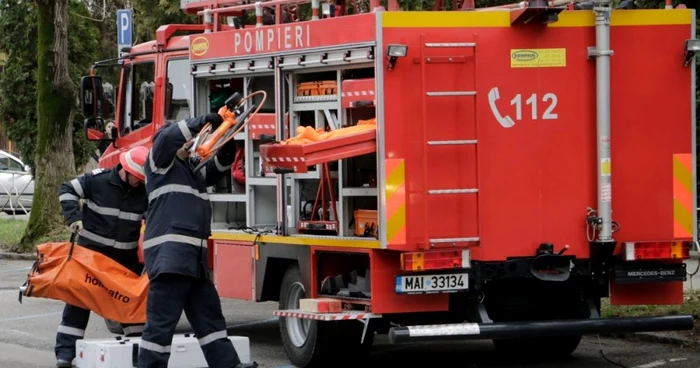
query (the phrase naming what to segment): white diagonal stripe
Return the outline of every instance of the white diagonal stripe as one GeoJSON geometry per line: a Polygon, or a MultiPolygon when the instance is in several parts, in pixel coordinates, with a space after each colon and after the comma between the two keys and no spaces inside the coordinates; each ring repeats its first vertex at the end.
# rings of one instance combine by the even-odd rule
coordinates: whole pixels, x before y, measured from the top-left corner
{"type": "Polygon", "coordinates": [[[84,229],[80,231],[79,235],[84,238],[88,239],[106,246],[127,250],[135,249],[139,246],[137,241],[131,242],[118,242],[113,239],[106,238],[93,233],[84,229]]]}
{"type": "Polygon", "coordinates": [[[79,199],[80,198],[76,196],[69,193],[64,193],[59,196],[59,201],[78,201],[79,199]]]}
{"type": "Polygon", "coordinates": [[[150,168],[153,173],[162,175],[166,174],[173,165],[175,161],[175,157],[168,166],[164,168],[158,168],[155,163],[152,157],[152,150],[148,155],[150,168]]]}
{"type": "Polygon", "coordinates": [[[189,244],[189,245],[207,247],[207,239],[202,239],[183,235],[173,234],[168,234],[160,236],[151,239],[145,240],[143,244],[143,250],[168,242],[175,242],[189,244]]]}
{"type": "Polygon", "coordinates": [[[227,336],[227,332],[226,330],[222,330],[210,334],[202,338],[198,339],[200,346],[204,346],[210,343],[220,339],[225,339],[229,336],[227,336]]]}
{"type": "Polygon", "coordinates": [[[169,184],[152,191],[149,195],[149,202],[164,194],[171,193],[181,193],[194,195],[204,200],[208,200],[209,198],[207,193],[203,193],[193,188],[186,185],[178,184],[169,184]]]}
{"type": "Polygon", "coordinates": [[[84,198],[84,192],[82,187],[80,183],[77,178],[70,181],[70,182],[79,197],[84,198]]]}
{"type": "Polygon", "coordinates": [[[171,349],[171,345],[165,346],[164,346],[144,340],[142,340],[139,344],[141,348],[152,351],[158,353],[164,354],[165,353],[169,353],[171,349]]]}
{"type": "Polygon", "coordinates": [[[103,207],[98,205],[94,202],[90,200],[86,200],[85,203],[89,209],[95,212],[104,216],[114,216],[124,220],[139,221],[141,220],[142,216],[141,214],[129,212],[123,212],[119,209],[115,208],[103,207]]]}
{"type": "Polygon", "coordinates": [[[67,326],[61,325],[59,325],[58,330],[59,333],[61,333],[79,337],[84,337],[85,331],[85,330],[67,326]]]}
{"type": "Polygon", "coordinates": [[[188,141],[192,139],[192,134],[189,129],[185,120],[180,120],[177,124],[186,141],[188,141]]]}

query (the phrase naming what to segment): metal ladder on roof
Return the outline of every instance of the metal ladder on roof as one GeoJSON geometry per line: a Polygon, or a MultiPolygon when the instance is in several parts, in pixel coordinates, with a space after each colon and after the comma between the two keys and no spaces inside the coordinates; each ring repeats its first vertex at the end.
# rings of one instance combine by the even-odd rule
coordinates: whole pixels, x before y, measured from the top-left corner
{"type": "MultiPolygon", "coordinates": [[[[434,140],[426,140],[424,148],[423,163],[424,177],[426,181],[427,194],[424,203],[424,223],[428,224],[429,203],[431,196],[450,195],[471,195],[476,196],[477,212],[476,236],[445,238],[435,238],[430,236],[428,226],[425,226],[425,238],[430,248],[452,247],[478,244],[479,240],[478,209],[478,187],[432,189],[428,187],[427,179],[429,174],[428,153],[432,148],[442,146],[461,146],[474,145],[476,154],[473,167],[478,184],[478,171],[476,166],[478,159],[477,138],[476,133],[474,139],[434,140]]],[[[433,62],[458,62],[450,57],[433,57],[426,55],[429,50],[440,49],[451,49],[463,51],[467,49],[472,49],[476,57],[476,42],[437,43],[425,42],[424,34],[421,38],[421,62],[422,110],[423,133],[425,138],[428,131],[428,118],[427,109],[430,101],[447,97],[461,97],[472,98],[474,102],[474,124],[476,124],[476,90],[470,90],[466,89],[453,91],[432,91],[426,90],[427,84],[427,65],[433,62]],[[439,58],[443,61],[433,60],[439,58]]],[[[464,100],[460,98],[460,103],[464,100]]],[[[473,77],[476,78],[476,72],[473,77]]]]}

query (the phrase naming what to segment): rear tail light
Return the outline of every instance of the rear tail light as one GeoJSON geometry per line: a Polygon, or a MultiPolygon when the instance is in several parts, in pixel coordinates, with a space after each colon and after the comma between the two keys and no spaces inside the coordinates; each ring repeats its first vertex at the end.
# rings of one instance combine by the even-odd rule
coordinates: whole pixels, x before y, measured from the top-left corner
{"type": "Polygon", "coordinates": [[[645,260],[681,260],[690,258],[690,250],[692,245],[692,241],[664,241],[662,242],[628,242],[624,243],[624,257],[626,261],[645,260]]]}
{"type": "Polygon", "coordinates": [[[470,250],[452,250],[450,251],[411,252],[401,254],[401,267],[403,271],[414,271],[433,270],[470,268],[470,250]]]}

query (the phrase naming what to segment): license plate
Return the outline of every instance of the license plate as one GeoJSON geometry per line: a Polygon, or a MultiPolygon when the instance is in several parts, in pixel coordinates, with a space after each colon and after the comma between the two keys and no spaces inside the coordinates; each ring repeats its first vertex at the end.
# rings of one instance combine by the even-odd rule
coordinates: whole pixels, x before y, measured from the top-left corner
{"type": "Polygon", "coordinates": [[[396,276],[395,283],[395,292],[400,294],[403,293],[415,294],[438,293],[444,293],[464,291],[468,290],[468,274],[459,274],[418,275],[402,276],[396,276]]]}

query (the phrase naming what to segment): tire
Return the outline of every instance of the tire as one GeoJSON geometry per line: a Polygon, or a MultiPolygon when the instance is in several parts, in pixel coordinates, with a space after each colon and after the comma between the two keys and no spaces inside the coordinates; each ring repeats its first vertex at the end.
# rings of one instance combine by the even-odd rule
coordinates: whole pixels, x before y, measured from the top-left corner
{"type": "MultiPolygon", "coordinates": [[[[343,360],[360,360],[368,354],[373,343],[374,333],[369,327],[363,343],[360,343],[363,326],[359,321],[325,322],[287,317],[280,317],[279,322],[281,337],[285,352],[289,360],[298,368],[334,366],[338,361],[338,357],[342,356],[343,360]],[[354,354],[346,354],[350,350],[354,354]]],[[[298,266],[294,265],[287,269],[282,279],[279,303],[279,310],[299,309],[299,299],[307,297],[298,266]]]]}

